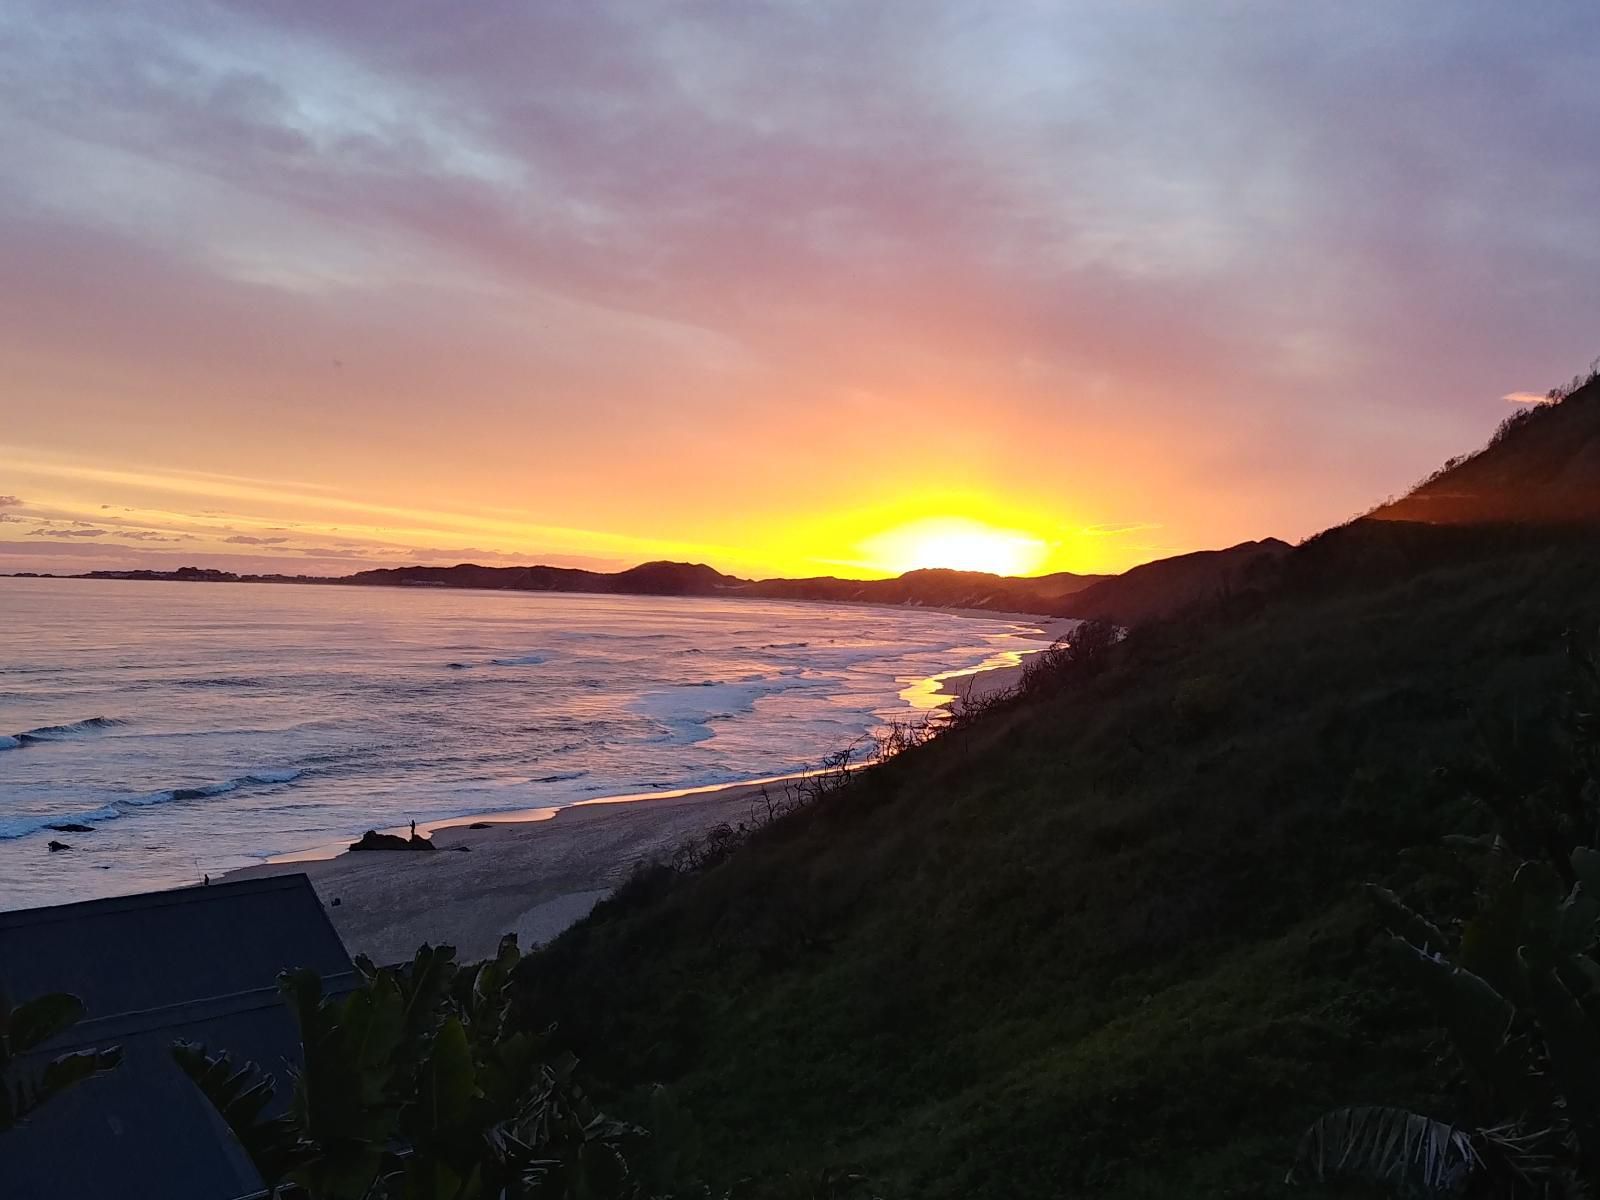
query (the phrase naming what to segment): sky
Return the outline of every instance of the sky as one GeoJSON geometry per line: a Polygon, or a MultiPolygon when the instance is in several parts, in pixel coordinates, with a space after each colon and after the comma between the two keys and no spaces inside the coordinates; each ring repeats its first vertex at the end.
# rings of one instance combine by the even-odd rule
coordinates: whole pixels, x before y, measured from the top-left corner
{"type": "Polygon", "coordinates": [[[1591,67],[1600,10],[1586,3],[1208,3],[1203,0],[763,2],[341,0],[337,3],[0,1],[0,572],[193,566],[320,575],[409,562],[549,563],[610,569],[658,557],[702,561],[742,575],[881,574],[920,564],[1111,572],[1154,557],[1272,535],[1296,540],[1366,509],[1486,438],[1514,396],[1538,396],[1600,354],[1600,85],[1591,67]]]}

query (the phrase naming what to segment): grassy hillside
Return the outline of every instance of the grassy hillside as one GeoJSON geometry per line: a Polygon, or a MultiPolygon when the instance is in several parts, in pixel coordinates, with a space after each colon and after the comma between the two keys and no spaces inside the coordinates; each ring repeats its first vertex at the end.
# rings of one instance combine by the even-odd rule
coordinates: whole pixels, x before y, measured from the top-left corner
{"type": "Polygon", "coordinates": [[[1474,714],[1536,713],[1556,686],[1562,630],[1600,618],[1600,556],[1587,544],[1452,546],[1429,571],[1373,570],[1344,579],[1359,532],[1345,534],[1336,573],[1315,584],[1315,549],[1294,587],[1240,615],[1136,631],[1108,674],[1050,702],[1006,710],[872,771],[826,802],[771,827],[726,861],[699,875],[645,877],[530,963],[523,980],[541,1015],[555,1018],[591,1069],[621,1092],[654,1080],[671,1083],[698,1123],[713,1178],[858,1163],[888,1196],[1276,1195],[1299,1129],[1327,1106],[1377,1098],[1443,1110],[1424,1021],[1370,947],[1375,924],[1355,890],[1365,878],[1412,886],[1421,868],[1400,854],[1475,819],[1437,773],[1472,751],[1474,714]]]}

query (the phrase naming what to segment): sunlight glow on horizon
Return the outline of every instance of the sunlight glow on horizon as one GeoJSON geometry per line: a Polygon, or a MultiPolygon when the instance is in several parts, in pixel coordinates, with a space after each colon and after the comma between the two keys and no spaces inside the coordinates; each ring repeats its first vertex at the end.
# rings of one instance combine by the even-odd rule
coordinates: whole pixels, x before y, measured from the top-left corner
{"type": "Polygon", "coordinates": [[[1012,576],[1034,574],[1044,563],[1052,548],[1045,540],[1020,531],[1002,529],[965,517],[946,516],[920,519],[866,539],[860,545],[866,561],[892,574],[927,568],[944,568],[1012,576]]]}
{"type": "Polygon", "coordinates": [[[1585,258],[1551,249],[1596,242],[1600,157],[1582,140],[1600,127],[1600,88],[1532,87],[1484,62],[1539,62],[1548,80],[1585,79],[1589,7],[1562,0],[1535,22],[1481,5],[1446,23],[1419,6],[1317,6],[1270,23],[1183,4],[1000,5],[958,0],[732,6],[482,4],[465,23],[440,5],[57,4],[17,0],[0,47],[0,262],[15,280],[0,328],[7,408],[0,443],[0,573],[183,568],[326,575],[408,564],[552,565],[614,571],[652,560],[697,561],[742,578],[879,577],[923,565],[1104,575],[1161,557],[1264,537],[1305,538],[1482,442],[1508,405],[1542,403],[1538,382],[1592,357],[1596,290],[1585,258]],[[1560,176],[1531,202],[1520,180],[1560,176]]]}
{"type": "Polygon", "coordinates": [[[388,489],[357,489],[152,466],[132,470],[0,445],[5,483],[0,499],[0,575],[17,569],[70,574],[96,569],[203,567],[248,573],[342,575],[370,567],[476,563],[483,566],[548,565],[614,572],[651,560],[692,561],[747,578],[834,576],[875,579],[929,566],[1023,576],[1059,570],[1102,572],[1159,556],[1167,547],[1150,539],[1151,523],[1105,526],[1081,523],[1035,502],[1012,504],[993,485],[954,487],[886,480],[879,499],[840,497],[836,507],[785,520],[761,510],[728,513],[725,522],[696,521],[677,537],[620,533],[599,522],[588,528],[539,523],[464,491],[451,507],[422,506],[388,489]]]}

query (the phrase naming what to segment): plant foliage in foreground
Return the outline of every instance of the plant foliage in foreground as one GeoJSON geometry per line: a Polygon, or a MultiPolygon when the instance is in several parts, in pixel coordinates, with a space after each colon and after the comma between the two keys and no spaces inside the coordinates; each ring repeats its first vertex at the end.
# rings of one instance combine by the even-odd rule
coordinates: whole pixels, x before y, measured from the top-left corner
{"type": "Polygon", "coordinates": [[[1469,1109],[1486,1122],[1465,1129],[1396,1108],[1342,1109],[1317,1121],[1302,1141],[1290,1180],[1357,1179],[1407,1194],[1468,1192],[1496,1196],[1592,1195],[1600,1184],[1600,670],[1592,653],[1571,651],[1572,685],[1555,728],[1512,727],[1487,734],[1483,758],[1460,776],[1472,795],[1493,813],[1497,832],[1479,838],[1453,837],[1448,843],[1480,880],[1473,910],[1462,920],[1437,925],[1384,888],[1370,889],[1385,916],[1402,965],[1443,1026],[1466,1076],[1469,1109]]]}
{"type": "Polygon", "coordinates": [[[299,1026],[304,1055],[286,1111],[269,1117],[277,1082],[253,1063],[238,1064],[191,1042],[174,1046],[174,1059],[214,1104],[274,1194],[291,1182],[315,1200],[516,1200],[523,1197],[617,1200],[642,1194],[621,1147],[643,1131],[597,1113],[574,1078],[571,1056],[548,1060],[546,1036],[510,1027],[505,981],[520,957],[513,936],[505,938],[496,958],[474,967],[458,967],[450,947],[423,947],[405,968],[379,970],[362,959],[360,984],[343,995],[325,996],[320,979],[310,971],[288,972],[279,984],[299,1026]]]}
{"type": "Polygon", "coordinates": [[[56,1056],[37,1074],[22,1075],[15,1060],[68,1030],[84,1018],[84,1008],[78,997],[60,992],[40,996],[13,1007],[4,992],[0,990],[0,1133],[20,1124],[53,1097],[96,1074],[114,1069],[121,1063],[122,1053],[119,1047],[88,1049],[56,1056]]]}
{"type": "MultiPolygon", "coordinates": [[[[286,972],[279,985],[299,1024],[303,1057],[286,1108],[272,1116],[277,1081],[258,1066],[189,1042],[173,1046],[174,1059],[213,1104],[276,1197],[286,1187],[315,1200],[712,1200],[709,1188],[688,1179],[696,1133],[664,1089],[654,1089],[648,1111],[656,1134],[598,1111],[576,1079],[576,1058],[551,1052],[549,1030],[531,1030],[518,1018],[508,980],[521,959],[514,936],[506,935],[495,959],[469,968],[456,965],[451,947],[422,947],[407,966],[381,970],[360,959],[361,981],[345,995],[325,996],[319,977],[308,971],[286,972]]],[[[763,1194],[801,1200],[866,1200],[866,1180],[850,1170],[828,1169],[814,1176],[789,1175],[763,1194]]],[[[755,1196],[748,1181],[724,1193],[724,1200],[755,1196]]]]}

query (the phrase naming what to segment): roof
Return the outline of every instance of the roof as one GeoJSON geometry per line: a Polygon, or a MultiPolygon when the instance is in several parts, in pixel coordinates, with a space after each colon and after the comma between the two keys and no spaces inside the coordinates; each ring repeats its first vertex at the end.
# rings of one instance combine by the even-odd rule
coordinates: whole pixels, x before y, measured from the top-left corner
{"type": "Polygon", "coordinates": [[[170,1058],[170,1045],[188,1039],[257,1063],[280,1078],[280,1104],[287,1092],[286,1069],[298,1061],[298,1037],[292,1015],[279,997],[275,979],[284,968],[309,967],[320,972],[329,991],[350,985],[352,963],[304,874],[297,874],[0,914],[0,980],[15,1002],[48,992],[67,991],[83,999],[89,1018],[23,1060],[23,1070],[36,1069],[55,1055],[87,1046],[122,1045],[124,1065],[54,1098],[24,1125],[0,1136],[0,1195],[9,1200],[64,1200],[111,1196],[173,1200],[233,1200],[261,1192],[263,1184],[208,1102],[170,1058]]]}

